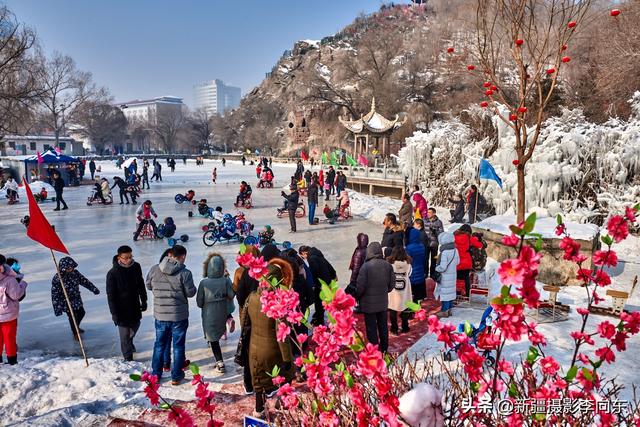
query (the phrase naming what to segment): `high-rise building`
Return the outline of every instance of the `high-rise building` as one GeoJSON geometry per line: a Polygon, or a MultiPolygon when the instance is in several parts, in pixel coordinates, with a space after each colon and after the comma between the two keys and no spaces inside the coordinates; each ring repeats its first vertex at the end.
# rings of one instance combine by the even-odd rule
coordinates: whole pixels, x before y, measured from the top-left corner
{"type": "Polygon", "coordinates": [[[241,97],[241,89],[237,87],[227,86],[220,79],[205,82],[201,84],[194,86],[194,105],[195,109],[199,109],[204,108],[209,115],[219,114],[223,115],[226,111],[239,106],[241,97]]]}

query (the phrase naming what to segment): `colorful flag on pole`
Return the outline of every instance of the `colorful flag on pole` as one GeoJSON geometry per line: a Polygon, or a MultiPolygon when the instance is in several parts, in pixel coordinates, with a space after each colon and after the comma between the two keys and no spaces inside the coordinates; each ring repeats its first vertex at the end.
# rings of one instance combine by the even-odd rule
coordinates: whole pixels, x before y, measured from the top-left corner
{"type": "Polygon", "coordinates": [[[331,162],[330,160],[331,165],[336,166],[338,166],[338,161],[337,156],[335,152],[332,152],[331,155],[331,162]]]}
{"type": "Polygon", "coordinates": [[[362,165],[366,167],[367,165],[368,167],[368,162],[367,158],[363,155],[361,154],[358,159],[358,162],[362,165]]]}
{"type": "Polygon", "coordinates": [[[309,160],[309,156],[307,154],[303,149],[300,154],[300,158],[301,157],[303,161],[307,161],[309,160]]]}
{"type": "Polygon", "coordinates": [[[23,178],[23,183],[27,196],[29,207],[29,214],[30,218],[28,227],[27,228],[27,236],[37,242],[50,249],[69,254],[67,249],[47,220],[35,200],[31,190],[24,177],[23,178]]]}
{"type": "Polygon", "coordinates": [[[36,152],[37,158],[37,163],[40,164],[44,162],[44,161],[40,152],[38,151],[36,152]]]}
{"type": "Polygon", "coordinates": [[[56,153],[61,154],[62,152],[61,148],[58,146],[56,146],[55,149],[56,153]]]}
{"type": "Polygon", "coordinates": [[[502,181],[495,171],[492,165],[485,159],[481,159],[480,163],[479,172],[479,178],[482,179],[494,180],[499,186],[502,190],[502,181]]]}
{"type": "Polygon", "coordinates": [[[346,160],[348,165],[351,166],[357,166],[357,162],[356,161],[353,157],[348,154],[346,154],[346,160]]]}
{"type": "Polygon", "coordinates": [[[329,163],[329,161],[328,154],[325,152],[323,152],[321,159],[323,164],[324,162],[325,164],[329,163]]]}

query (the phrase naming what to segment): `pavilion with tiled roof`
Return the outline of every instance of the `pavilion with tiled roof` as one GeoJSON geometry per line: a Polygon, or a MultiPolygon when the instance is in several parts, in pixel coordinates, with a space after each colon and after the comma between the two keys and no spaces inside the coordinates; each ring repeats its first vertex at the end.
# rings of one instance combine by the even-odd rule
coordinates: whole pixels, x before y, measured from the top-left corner
{"type": "Polygon", "coordinates": [[[372,98],[371,111],[357,120],[350,119],[346,120],[339,117],[340,123],[351,132],[354,134],[354,146],[353,153],[354,157],[361,155],[376,154],[375,152],[379,153],[382,157],[386,157],[392,154],[397,154],[399,148],[399,144],[392,144],[390,140],[392,132],[402,126],[406,120],[400,118],[397,114],[393,120],[389,120],[376,111],[375,98],[372,98]]]}

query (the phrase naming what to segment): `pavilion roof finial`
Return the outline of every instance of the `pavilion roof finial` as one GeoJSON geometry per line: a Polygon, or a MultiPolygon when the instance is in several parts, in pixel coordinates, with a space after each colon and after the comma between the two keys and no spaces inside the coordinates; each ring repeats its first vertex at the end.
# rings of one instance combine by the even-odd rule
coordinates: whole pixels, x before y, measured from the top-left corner
{"type": "Polygon", "coordinates": [[[371,108],[371,112],[375,112],[376,107],[375,100],[375,96],[372,97],[371,108]]]}

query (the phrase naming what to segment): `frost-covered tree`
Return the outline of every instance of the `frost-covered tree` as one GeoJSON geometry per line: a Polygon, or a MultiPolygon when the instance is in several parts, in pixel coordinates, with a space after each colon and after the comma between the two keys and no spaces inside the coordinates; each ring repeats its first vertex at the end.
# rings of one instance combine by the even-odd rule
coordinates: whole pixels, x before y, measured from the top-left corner
{"type": "Polygon", "coordinates": [[[571,60],[567,50],[572,39],[581,27],[594,0],[477,0],[476,40],[475,53],[479,64],[469,64],[468,68],[482,79],[482,88],[487,98],[480,106],[493,108],[499,118],[515,131],[514,157],[513,162],[517,170],[517,197],[516,206],[517,222],[523,222],[525,213],[525,167],[532,156],[539,140],[541,129],[558,88],[558,78],[561,71],[571,60]]]}

